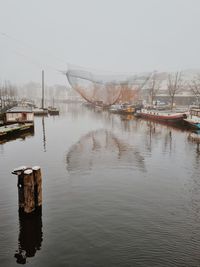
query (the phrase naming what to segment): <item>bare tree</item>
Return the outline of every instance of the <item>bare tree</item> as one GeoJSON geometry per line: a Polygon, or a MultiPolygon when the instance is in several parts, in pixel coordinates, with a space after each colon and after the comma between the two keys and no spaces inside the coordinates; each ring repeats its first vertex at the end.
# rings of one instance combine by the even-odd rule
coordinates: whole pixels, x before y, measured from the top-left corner
{"type": "Polygon", "coordinates": [[[3,107],[3,103],[2,94],[2,88],[3,90],[2,84],[0,84],[0,111],[3,107]]]}
{"type": "Polygon", "coordinates": [[[196,75],[196,77],[189,83],[189,87],[194,96],[196,97],[198,106],[200,106],[200,74],[196,75]]]}
{"type": "Polygon", "coordinates": [[[181,72],[177,72],[173,74],[169,74],[168,77],[168,82],[167,86],[168,92],[170,99],[171,104],[170,107],[171,105],[171,110],[173,109],[174,103],[174,99],[176,94],[181,90],[182,86],[182,81],[181,76],[182,76],[181,72]]]}
{"type": "Polygon", "coordinates": [[[150,99],[150,105],[153,106],[153,104],[156,99],[156,97],[160,89],[161,84],[161,80],[159,78],[157,73],[155,73],[151,76],[153,77],[149,80],[149,85],[148,92],[150,99]]]}

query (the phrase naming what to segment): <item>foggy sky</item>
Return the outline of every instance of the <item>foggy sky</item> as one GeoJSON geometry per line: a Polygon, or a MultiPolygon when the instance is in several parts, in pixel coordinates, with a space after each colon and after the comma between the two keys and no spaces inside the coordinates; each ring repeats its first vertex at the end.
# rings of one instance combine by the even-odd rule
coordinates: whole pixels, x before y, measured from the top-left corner
{"type": "Polygon", "coordinates": [[[45,71],[45,79],[48,84],[61,83],[66,84],[66,78],[54,69],[67,70],[67,63],[76,64],[88,68],[117,72],[164,71],[169,71],[196,68],[200,69],[200,61],[199,57],[200,47],[200,0],[194,0],[17,0],[0,0],[0,83],[6,79],[12,82],[22,83],[30,80],[40,82],[42,67],[45,71]]]}

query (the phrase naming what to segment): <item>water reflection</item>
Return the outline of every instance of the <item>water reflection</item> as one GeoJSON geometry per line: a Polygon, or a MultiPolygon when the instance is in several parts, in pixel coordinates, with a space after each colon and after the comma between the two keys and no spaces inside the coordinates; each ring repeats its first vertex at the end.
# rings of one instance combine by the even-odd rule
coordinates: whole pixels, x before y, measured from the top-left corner
{"type": "Polygon", "coordinates": [[[200,155],[200,134],[198,131],[195,133],[190,133],[188,136],[188,141],[191,143],[196,144],[196,151],[197,155],[200,155]]]}
{"type": "Polygon", "coordinates": [[[28,138],[34,136],[34,129],[32,129],[27,132],[21,133],[18,135],[9,136],[9,139],[8,137],[0,140],[0,145],[3,145],[4,143],[17,140],[24,141],[28,138]]]}
{"type": "Polygon", "coordinates": [[[63,105],[64,112],[55,121],[51,118],[45,118],[42,126],[42,118],[36,120],[36,128],[39,133],[35,135],[32,142],[13,142],[0,147],[0,155],[4,154],[1,161],[0,198],[1,223],[0,228],[1,243],[0,266],[12,266],[16,264],[29,262],[29,265],[54,266],[199,266],[200,226],[200,154],[196,152],[197,144],[187,141],[188,132],[182,132],[170,126],[138,119],[128,116],[121,117],[107,112],[94,112],[84,107],[76,105],[63,105]],[[45,226],[45,239],[48,233],[48,240],[42,241],[43,235],[42,218],[38,218],[35,222],[20,218],[19,238],[19,247],[12,234],[16,227],[13,223],[15,196],[9,172],[10,165],[18,166],[20,159],[16,151],[21,151],[22,160],[37,151],[38,158],[43,160],[48,176],[48,181],[46,185],[47,196],[45,201],[50,208],[53,200],[53,208],[45,210],[45,219],[52,222],[45,226]],[[79,136],[74,144],[70,143],[74,132],[79,136]],[[63,133],[53,142],[58,129],[62,129],[63,133]],[[46,144],[46,136],[48,144],[44,159],[44,151],[46,144]],[[51,234],[55,226],[60,230],[51,234]],[[101,126],[104,130],[91,131],[101,126]],[[69,173],[62,172],[66,166],[69,173]],[[58,206],[63,213],[58,214],[58,206]],[[15,248],[18,249],[14,258],[15,248]],[[65,146],[70,147],[68,152],[65,146]],[[66,155],[63,163],[63,154],[66,155]],[[37,250],[42,247],[41,252],[37,250]]]}
{"type": "Polygon", "coordinates": [[[42,120],[42,124],[43,138],[43,149],[45,153],[46,151],[46,137],[45,124],[45,119],[43,115],[42,120]]]}
{"type": "Polygon", "coordinates": [[[101,129],[99,130],[90,132],[84,136],[74,145],[70,149],[66,156],[67,170],[71,172],[78,172],[76,171],[85,172],[93,169],[104,168],[123,168],[129,166],[130,169],[136,167],[144,171],[145,167],[144,157],[143,157],[138,149],[127,143],[108,130],[101,129]]]}
{"type": "Polygon", "coordinates": [[[25,264],[27,260],[27,258],[34,257],[37,251],[41,249],[42,239],[43,241],[42,224],[42,219],[41,212],[38,212],[34,214],[28,215],[24,215],[23,213],[19,212],[19,232],[18,245],[18,249],[15,254],[16,262],[19,264],[25,264]]]}

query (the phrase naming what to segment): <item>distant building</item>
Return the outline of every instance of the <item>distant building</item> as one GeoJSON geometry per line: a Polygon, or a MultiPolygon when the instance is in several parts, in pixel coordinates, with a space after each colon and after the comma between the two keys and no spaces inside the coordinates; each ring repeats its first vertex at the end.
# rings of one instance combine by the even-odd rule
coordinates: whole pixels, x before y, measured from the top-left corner
{"type": "Polygon", "coordinates": [[[14,107],[6,111],[4,121],[6,124],[13,123],[18,123],[33,122],[34,120],[34,114],[31,108],[23,107],[14,107]]]}
{"type": "MultiPolygon", "coordinates": [[[[188,92],[184,92],[176,94],[174,98],[174,103],[175,101],[176,105],[190,105],[195,103],[196,99],[196,97],[188,92]]],[[[170,101],[170,96],[167,94],[158,94],[156,97],[156,99],[162,101],[166,103],[169,103],[170,101]]]]}

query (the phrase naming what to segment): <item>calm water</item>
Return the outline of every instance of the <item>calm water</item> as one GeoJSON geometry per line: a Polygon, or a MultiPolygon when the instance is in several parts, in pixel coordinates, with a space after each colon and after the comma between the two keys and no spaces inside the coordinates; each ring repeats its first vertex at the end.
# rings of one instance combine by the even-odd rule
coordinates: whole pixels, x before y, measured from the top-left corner
{"type": "Polygon", "coordinates": [[[72,267],[115,266],[200,266],[200,154],[196,144],[189,142],[187,138],[189,133],[162,125],[152,123],[145,121],[135,120],[131,117],[122,118],[117,115],[93,111],[78,104],[61,106],[61,113],[60,117],[35,118],[35,134],[22,139],[14,140],[0,145],[0,266],[18,266],[15,254],[24,255],[27,266],[68,266],[72,267]],[[43,173],[43,209],[42,216],[30,220],[19,218],[17,202],[17,178],[10,173],[14,168],[21,165],[41,165],[43,173]]]}

